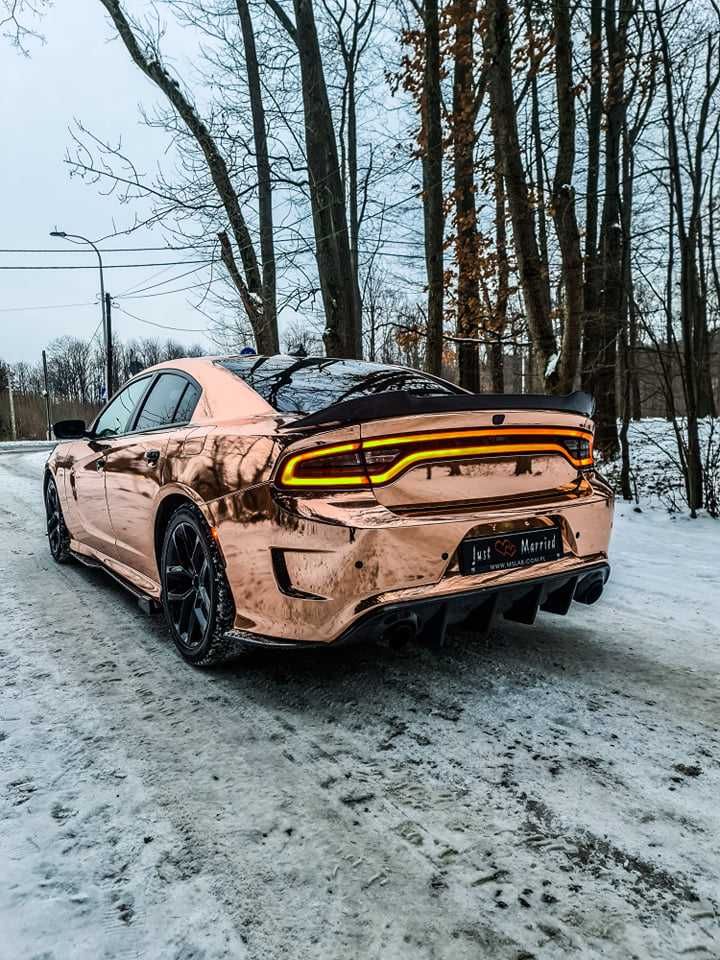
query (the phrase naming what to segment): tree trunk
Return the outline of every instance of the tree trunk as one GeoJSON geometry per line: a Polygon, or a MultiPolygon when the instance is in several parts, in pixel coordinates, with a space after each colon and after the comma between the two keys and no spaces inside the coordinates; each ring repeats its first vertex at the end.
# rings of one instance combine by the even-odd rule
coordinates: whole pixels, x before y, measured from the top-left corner
{"type": "Polygon", "coordinates": [[[629,367],[630,349],[627,325],[624,324],[621,332],[622,380],[622,423],[619,436],[621,455],[621,473],[620,480],[623,499],[630,502],[633,498],[631,480],[630,447],[628,438],[630,421],[631,393],[631,380],[629,367]]]}
{"type": "Polygon", "coordinates": [[[558,387],[557,346],[550,315],[546,265],[541,261],[534,229],[533,216],[519,142],[512,76],[509,12],[507,0],[488,0],[486,7],[488,22],[486,48],[489,64],[489,84],[491,107],[497,128],[503,159],[503,170],[513,229],[513,235],[521,284],[538,379],[553,393],[558,387]]]}
{"type": "Polygon", "coordinates": [[[495,338],[490,341],[488,348],[488,353],[490,369],[492,389],[494,393],[504,393],[505,389],[504,362],[504,353],[501,335],[498,333],[494,335],[491,332],[490,336],[495,338]]]}
{"type": "MultiPolygon", "coordinates": [[[[537,234],[540,259],[545,269],[545,281],[549,283],[545,187],[545,175],[543,163],[543,150],[540,114],[540,103],[537,76],[539,66],[536,55],[532,54],[528,67],[530,79],[530,124],[534,170],[534,181],[530,183],[535,195],[535,201],[532,211],[534,220],[537,219],[537,234]]],[[[535,51],[535,40],[532,19],[532,0],[524,0],[524,10],[528,46],[535,51]]]]}
{"type": "Polygon", "coordinates": [[[431,374],[439,375],[442,371],[444,276],[443,253],[444,225],[442,170],[443,142],[441,115],[441,81],[438,0],[425,0],[423,7],[425,38],[421,108],[421,126],[420,143],[422,154],[423,204],[426,267],[428,288],[426,367],[431,374]]]}
{"type": "Polygon", "coordinates": [[[312,0],[294,0],[295,20],[295,34],[301,71],[307,159],[318,271],[326,321],[323,338],[328,356],[357,358],[362,356],[362,331],[354,291],[353,272],[342,178],[338,158],[337,142],[328,97],[313,9],[312,0]]]}
{"type": "MultiPolygon", "coordinates": [[[[633,219],[633,206],[634,166],[633,141],[630,137],[626,122],[623,126],[622,145],[622,212],[623,234],[625,240],[623,252],[623,298],[622,311],[625,355],[624,374],[628,381],[627,387],[628,395],[627,403],[623,391],[623,421],[626,416],[635,420],[641,420],[641,407],[638,372],[637,368],[638,326],[635,299],[631,242],[633,219]]],[[[621,446],[624,439],[620,436],[621,446]]]]}
{"type": "MultiPolygon", "coordinates": [[[[359,240],[360,224],[358,174],[358,147],[355,63],[348,61],[346,66],[347,72],[348,127],[347,148],[348,181],[349,195],[348,199],[350,226],[350,252],[353,280],[353,296],[355,304],[355,311],[360,329],[362,329],[362,301],[359,276],[359,240]]],[[[359,356],[362,356],[362,344],[359,356]]]]}
{"type": "MultiPolygon", "coordinates": [[[[475,135],[475,109],[473,36],[476,10],[474,4],[461,0],[455,4],[451,14],[455,24],[453,103],[451,122],[454,162],[454,187],[456,214],[457,310],[457,336],[477,340],[480,330],[479,257],[475,189],[474,155],[475,135]]],[[[459,341],[458,345],[459,381],[461,386],[474,392],[480,390],[479,344],[459,341]]]]}
{"type": "Polygon", "coordinates": [[[716,67],[717,51],[712,41],[708,40],[705,76],[705,88],[700,108],[695,142],[693,172],[693,200],[688,241],[691,253],[691,263],[694,273],[692,280],[694,305],[693,314],[693,342],[697,375],[697,404],[699,417],[715,417],[717,412],[714,400],[710,365],[706,274],[704,265],[705,255],[702,225],[702,205],[706,188],[704,172],[704,163],[706,148],[706,133],[712,99],[720,81],[720,70],[716,67]]]}
{"type": "MultiPolygon", "coordinates": [[[[687,229],[683,192],[682,169],[678,141],[671,59],[659,0],[655,0],[656,23],[661,46],[667,114],[668,150],[671,187],[671,201],[676,215],[680,255],[681,320],[683,341],[682,361],[687,424],[687,458],[685,474],[687,498],[691,516],[695,517],[703,502],[703,469],[698,426],[698,394],[696,356],[694,340],[694,311],[697,306],[697,267],[691,229],[687,229]]],[[[694,188],[693,205],[699,204],[697,167],[693,172],[694,188]]]]}
{"type": "Polygon", "coordinates": [[[494,325],[490,335],[495,337],[491,342],[489,352],[493,392],[503,393],[505,389],[503,336],[507,322],[507,313],[509,297],[510,269],[508,258],[507,239],[505,186],[501,160],[501,152],[496,124],[491,114],[491,129],[493,141],[494,156],[495,237],[497,286],[494,325]]]}
{"type": "Polygon", "coordinates": [[[237,9],[243,38],[252,119],[258,178],[258,209],[262,274],[262,294],[264,331],[263,340],[272,353],[279,352],[276,297],[276,267],[274,247],[272,192],[271,174],[268,151],[264,108],[253,26],[247,0],[236,0],[237,9]]]}
{"type": "Polygon", "coordinates": [[[697,229],[697,242],[699,273],[699,294],[696,315],[696,322],[694,335],[698,357],[698,417],[716,417],[717,413],[712,384],[707,306],[708,294],[707,274],[706,269],[704,239],[700,222],[697,229]]]}
{"type": "Polygon", "coordinates": [[[675,258],[675,229],[674,224],[675,210],[672,189],[670,189],[668,216],[668,256],[666,268],[665,287],[665,331],[666,351],[668,358],[669,378],[669,388],[665,394],[666,418],[669,422],[674,419],[673,371],[674,366],[673,347],[674,342],[673,329],[673,315],[672,311],[674,292],[675,258]]]}
{"type": "Polygon", "coordinates": [[[594,373],[596,357],[600,355],[602,344],[599,304],[601,281],[601,266],[598,254],[599,186],[602,108],[602,72],[603,56],[602,33],[602,0],[591,0],[590,15],[590,92],[587,127],[588,150],[586,196],[585,230],[584,327],[582,358],[582,380],[584,389],[595,395],[597,388],[594,373]]]}
{"type": "Polygon", "coordinates": [[[564,393],[573,390],[579,364],[584,312],[583,266],[579,231],[575,208],[575,192],[572,181],[574,171],[576,123],[572,70],[572,45],[569,0],[553,0],[557,99],[558,111],[558,151],[553,186],[552,213],[562,259],[562,276],[565,294],[565,312],[562,347],[558,375],[558,389],[564,393]]]}
{"type": "Polygon", "coordinates": [[[596,445],[608,459],[616,456],[619,451],[617,420],[617,399],[616,378],[617,344],[622,325],[624,245],[622,207],[620,193],[620,146],[625,119],[624,76],[626,49],[626,32],[632,6],[628,0],[621,0],[619,19],[616,12],[615,0],[605,0],[605,29],[608,57],[608,85],[606,101],[605,160],[605,188],[601,232],[602,284],[597,336],[594,346],[594,355],[588,358],[590,365],[590,385],[597,401],[596,424],[596,445]]]}

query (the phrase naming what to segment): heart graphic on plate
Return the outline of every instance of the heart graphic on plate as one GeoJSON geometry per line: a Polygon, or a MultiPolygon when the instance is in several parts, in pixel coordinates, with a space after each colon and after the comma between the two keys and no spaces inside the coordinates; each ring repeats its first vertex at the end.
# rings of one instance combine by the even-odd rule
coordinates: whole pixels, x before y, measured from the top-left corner
{"type": "Polygon", "coordinates": [[[495,542],[495,551],[507,559],[513,559],[517,552],[517,547],[509,539],[500,539],[495,542]]]}

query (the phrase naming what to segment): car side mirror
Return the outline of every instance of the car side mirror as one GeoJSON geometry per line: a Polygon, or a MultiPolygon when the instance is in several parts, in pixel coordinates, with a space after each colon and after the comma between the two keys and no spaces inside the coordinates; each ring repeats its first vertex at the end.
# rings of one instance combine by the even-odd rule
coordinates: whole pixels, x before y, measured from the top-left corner
{"type": "Polygon", "coordinates": [[[68,419],[59,421],[53,425],[53,432],[56,439],[61,440],[65,440],[82,439],[88,435],[85,421],[80,419],[68,419]]]}

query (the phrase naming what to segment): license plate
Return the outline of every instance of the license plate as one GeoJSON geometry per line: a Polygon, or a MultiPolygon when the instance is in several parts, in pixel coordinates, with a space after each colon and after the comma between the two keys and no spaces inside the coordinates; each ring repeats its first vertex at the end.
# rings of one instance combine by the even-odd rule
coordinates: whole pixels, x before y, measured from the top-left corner
{"type": "Polygon", "coordinates": [[[459,564],[462,575],[527,566],[558,559],[562,556],[562,539],[559,527],[549,526],[521,531],[501,534],[497,536],[463,540],[459,549],[459,564]]]}

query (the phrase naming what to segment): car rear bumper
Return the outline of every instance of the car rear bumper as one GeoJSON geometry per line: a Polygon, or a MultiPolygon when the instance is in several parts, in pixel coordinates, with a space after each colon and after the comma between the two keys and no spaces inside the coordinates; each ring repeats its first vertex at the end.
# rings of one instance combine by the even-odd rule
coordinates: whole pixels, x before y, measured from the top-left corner
{"type": "Polygon", "coordinates": [[[494,598],[494,612],[515,616],[515,610],[546,608],[562,612],[559,591],[571,594],[567,607],[589,576],[606,571],[613,504],[612,492],[599,480],[588,485],[584,495],[533,505],[516,502],[460,512],[401,516],[374,502],[356,495],[325,500],[279,501],[266,485],[206,504],[222,552],[237,612],[234,626],[238,639],[265,644],[290,645],[343,643],[383,633],[392,625],[386,618],[415,620],[420,633],[441,610],[446,623],[485,617],[488,601],[494,598]],[[533,523],[556,523],[562,531],[563,555],[558,559],[528,566],[462,576],[457,557],[459,544],[467,537],[492,536],[533,523]]]}
{"type": "Polygon", "coordinates": [[[532,625],[539,610],[565,616],[574,600],[588,605],[599,599],[611,570],[607,561],[592,564],[584,564],[571,572],[528,578],[519,582],[496,586],[481,586],[446,595],[419,597],[383,603],[362,615],[332,642],[296,641],[265,636],[236,629],[229,631],[229,636],[243,644],[254,647],[297,649],[346,646],[375,641],[382,638],[399,643],[415,639],[433,646],[443,645],[447,627],[456,626],[482,634],[487,631],[496,617],[532,625]]]}

